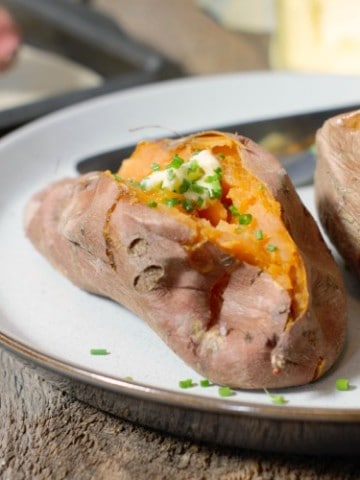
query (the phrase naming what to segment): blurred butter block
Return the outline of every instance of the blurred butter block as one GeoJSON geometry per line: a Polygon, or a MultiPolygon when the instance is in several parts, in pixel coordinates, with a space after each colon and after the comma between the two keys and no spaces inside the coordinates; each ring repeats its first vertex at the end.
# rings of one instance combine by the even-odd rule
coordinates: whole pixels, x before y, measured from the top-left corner
{"type": "Polygon", "coordinates": [[[252,33],[267,33],[272,31],[274,27],[275,16],[274,11],[274,0],[197,0],[198,6],[214,18],[227,29],[236,30],[252,33]]]}
{"type": "Polygon", "coordinates": [[[277,26],[271,39],[270,52],[270,64],[272,68],[302,71],[359,74],[360,70],[360,0],[277,0],[276,9],[277,26]]]}
{"type": "Polygon", "coordinates": [[[53,53],[47,52],[37,48],[27,45],[22,45],[18,53],[17,59],[10,69],[0,74],[0,110],[13,108],[27,104],[54,95],[79,89],[95,87],[101,84],[102,79],[98,74],[87,68],[53,53]]]}

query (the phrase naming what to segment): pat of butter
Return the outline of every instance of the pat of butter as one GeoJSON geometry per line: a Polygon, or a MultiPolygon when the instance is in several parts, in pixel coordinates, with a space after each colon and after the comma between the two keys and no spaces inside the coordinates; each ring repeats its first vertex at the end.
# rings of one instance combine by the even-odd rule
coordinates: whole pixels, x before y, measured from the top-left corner
{"type": "Polygon", "coordinates": [[[272,39],[270,50],[270,63],[273,68],[306,71],[360,74],[360,0],[277,0],[277,27],[272,39]]]}
{"type": "Polygon", "coordinates": [[[175,168],[168,167],[164,170],[155,171],[140,181],[142,189],[147,190],[160,189],[182,194],[184,198],[195,203],[201,198],[201,203],[197,205],[199,209],[207,208],[212,198],[216,198],[216,192],[212,192],[214,188],[219,190],[218,195],[221,189],[220,184],[220,177],[218,172],[221,167],[219,162],[215,156],[208,150],[202,150],[193,154],[187,162],[181,159],[182,163],[175,168]],[[196,163],[197,178],[193,183],[189,177],[192,163],[196,163]],[[189,190],[191,182],[196,185],[197,190],[189,190]],[[187,182],[188,186],[182,191],[183,181],[187,182]],[[214,175],[215,185],[213,180],[209,181],[214,175]]]}

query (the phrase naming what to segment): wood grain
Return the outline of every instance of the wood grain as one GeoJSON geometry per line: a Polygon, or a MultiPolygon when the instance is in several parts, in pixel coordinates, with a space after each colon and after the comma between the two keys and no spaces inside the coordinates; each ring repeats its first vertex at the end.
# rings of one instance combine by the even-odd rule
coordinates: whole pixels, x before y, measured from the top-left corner
{"type": "Polygon", "coordinates": [[[0,348],[0,376],[1,380],[0,401],[0,479],[47,479],[173,479],[268,480],[272,479],[311,480],[344,480],[359,479],[360,461],[352,458],[326,458],[273,454],[209,446],[177,438],[133,424],[95,409],[75,399],[72,395],[42,378],[32,364],[27,364],[0,348]]]}

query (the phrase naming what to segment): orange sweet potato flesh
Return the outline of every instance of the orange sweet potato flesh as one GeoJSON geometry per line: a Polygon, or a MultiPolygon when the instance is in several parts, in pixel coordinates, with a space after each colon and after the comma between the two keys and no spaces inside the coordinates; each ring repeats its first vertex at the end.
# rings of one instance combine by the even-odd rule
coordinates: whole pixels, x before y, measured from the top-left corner
{"type": "Polygon", "coordinates": [[[334,259],[325,244],[315,222],[302,204],[285,171],[275,158],[249,139],[238,135],[209,131],[182,138],[141,142],[129,160],[125,160],[115,178],[110,172],[96,172],[74,179],[59,181],[34,196],[27,209],[25,226],[27,234],[39,251],[76,285],[89,291],[109,297],[124,305],[145,320],[182,359],[202,375],[216,383],[247,389],[284,387],[305,384],[318,378],[332,366],[342,350],[346,326],[346,299],[342,279],[334,259]],[[222,196],[211,201],[208,208],[186,211],[180,203],[171,207],[163,203],[164,192],[160,188],[149,191],[139,188],[137,183],[148,174],[153,162],[164,168],[176,154],[187,160],[195,151],[208,150],[220,160],[222,173],[222,196]],[[252,216],[250,224],[242,225],[229,214],[229,204],[252,216]]]}

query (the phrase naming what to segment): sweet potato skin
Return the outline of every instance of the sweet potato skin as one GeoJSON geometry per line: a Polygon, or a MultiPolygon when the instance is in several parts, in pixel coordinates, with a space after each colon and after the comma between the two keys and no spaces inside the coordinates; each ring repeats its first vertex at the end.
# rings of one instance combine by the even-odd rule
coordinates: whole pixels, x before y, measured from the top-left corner
{"type": "Polygon", "coordinates": [[[360,110],[350,112],[328,119],[316,134],[317,162],[315,177],[316,203],[320,220],[330,239],[350,268],[360,279],[360,175],[360,110]]]}
{"type": "MultiPolygon", "coordinates": [[[[122,304],[144,319],[180,357],[202,375],[217,383],[245,389],[285,387],[304,384],[315,380],[332,366],[342,349],[346,326],[346,299],[341,275],[314,221],[301,202],[286,173],[275,158],[247,138],[232,134],[237,143],[244,166],[259,178],[281,204],[283,221],[297,245],[305,265],[310,298],[307,310],[290,327],[287,323],[291,302],[288,293],[267,274],[255,266],[240,262],[210,242],[199,243],[192,249],[196,233],[192,227],[167,214],[164,209],[154,209],[134,201],[125,184],[117,184],[107,173],[91,173],[79,178],[60,181],[34,196],[27,208],[25,224],[27,234],[39,251],[76,285],[91,292],[109,297],[122,304]]],[[[168,140],[170,148],[177,142],[187,142],[188,138],[168,140]]]]}

